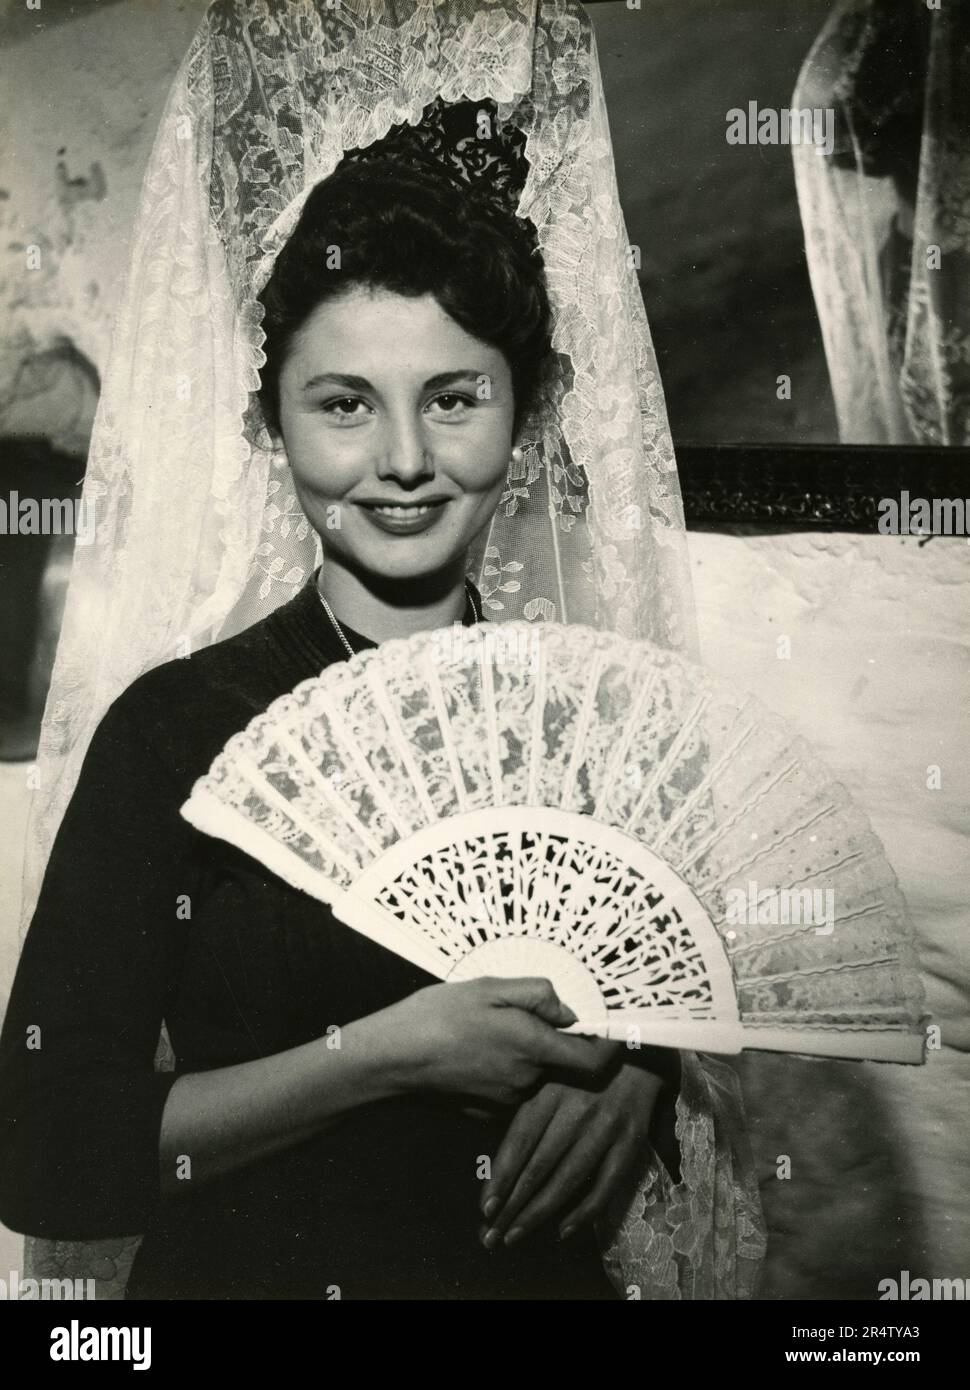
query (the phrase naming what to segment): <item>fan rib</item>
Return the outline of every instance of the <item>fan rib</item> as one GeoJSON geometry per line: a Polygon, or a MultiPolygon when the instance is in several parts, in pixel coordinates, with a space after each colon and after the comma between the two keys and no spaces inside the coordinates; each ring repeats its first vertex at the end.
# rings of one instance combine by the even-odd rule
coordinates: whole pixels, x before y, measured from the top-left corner
{"type": "MultiPolygon", "coordinates": [[[[790,827],[776,840],[763,844],[759,843],[757,850],[730,868],[723,870],[720,876],[723,883],[735,882],[744,872],[748,872],[762,859],[767,855],[771,855],[807,830],[838,814],[839,808],[833,804],[829,804],[803,821],[790,827]]],[[[842,860],[837,861],[837,867],[841,868],[864,859],[859,850],[846,855],[842,860]]],[[[819,869],[813,877],[827,870],[819,869]]],[[[804,877],[798,882],[805,882],[804,877]]],[[[828,864],[827,869],[834,867],[828,864]]]]}
{"type": "Polygon", "coordinates": [[[578,768],[585,755],[585,741],[590,726],[593,706],[606,660],[606,652],[601,648],[596,654],[592,667],[586,677],[586,688],[574,724],[573,748],[560,791],[559,804],[563,809],[573,809],[572,798],[578,768]]]}
{"type": "MultiPolygon", "coordinates": [[[[426,910],[412,901],[409,905],[411,913],[422,920],[423,927],[436,947],[444,953],[450,961],[456,959],[456,947],[458,943],[466,946],[469,927],[456,921],[454,916],[446,912],[426,910]]],[[[442,902],[441,884],[436,881],[433,867],[424,859],[418,859],[414,866],[414,873],[421,882],[430,899],[438,904],[442,902]]]]}
{"type": "Polygon", "coordinates": [[[634,736],[640,727],[639,721],[642,709],[652,696],[659,677],[659,665],[654,665],[649,672],[647,678],[640,685],[627,719],[622,736],[616,745],[607,765],[602,781],[600,790],[592,815],[598,818],[602,816],[605,810],[605,802],[608,797],[618,769],[626,759],[634,736]]]}
{"type": "Polygon", "coordinates": [[[867,1060],[919,1064],[925,1061],[925,1036],[902,1029],[885,1028],[873,1029],[783,1029],[745,1024],[742,1029],[746,1046],[754,1050],[782,1052],[795,1055],[828,1056],[851,1060],[867,1060]]]}
{"type": "MultiPolygon", "coordinates": [[[[360,872],[360,865],[349,860],[329,838],[303,813],[295,802],[288,800],[275,788],[248,755],[238,750],[235,756],[236,765],[240,770],[249,774],[253,786],[289,819],[308,835],[314,844],[321,846],[355,876],[360,872]]],[[[376,859],[380,851],[364,826],[354,825],[354,832],[376,859]]]]}
{"type": "MultiPolygon", "coordinates": [[[[773,945],[796,940],[816,930],[816,924],[812,923],[797,924],[797,929],[767,938],[754,939],[734,945],[731,952],[732,958],[748,951],[764,949],[768,945],[773,945]]],[[[885,903],[881,900],[874,903],[867,904],[837,917],[834,926],[841,927],[885,910],[885,903]]],[[[727,918],[721,915],[716,924],[721,925],[727,922],[727,918]]],[[[851,863],[856,856],[850,856],[844,863],[851,863]]]]}
{"type": "MultiPolygon", "coordinates": [[[[409,772],[413,789],[416,793],[426,817],[426,823],[438,818],[412,754],[410,743],[401,727],[399,714],[390,703],[385,686],[376,679],[375,665],[372,661],[367,668],[366,677],[377,706],[385,721],[391,740],[409,772]]],[[[405,828],[405,834],[410,833],[415,827],[405,828]]],[[[425,651],[425,662],[429,655],[425,651]]]]}
{"type": "Polygon", "coordinates": [[[486,840],[486,861],[492,886],[493,903],[496,914],[500,914],[500,926],[504,928],[505,924],[504,917],[505,912],[504,899],[501,889],[501,878],[498,868],[495,852],[494,837],[489,835],[486,840]]]}
{"type": "MultiPolygon", "coordinates": [[[[289,729],[280,724],[272,732],[272,737],[278,745],[288,750],[293,760],[308,777],[334,811],[340,816],[351,833],[363,841],[368,850],[376,857],[382,851],[382,845],[358,819],[348,814],[348,808],[334,787],[321,775],[304,749],[293,737],[289,729]]],[[[296,804],[284,799],[282,804],[290,811],[296,804]]],[[[318,831],[314,829],[314,839],[318,838],[318,831]]],[[[269,786],[268,780],[263,773],[263,778],[269,786]]]]}
{"type": "MultiPolygon", "coordinates": [[[[333,718],[334,708],[328,691],[321,702],[330,717],[330,723],[341,753],[355,768],[362,782],[375,797],[399,838],[405,838],[413,828],[405,825],[370,765],[340,723],[333,718]]],[[[369,681],[370,663],[367,664],[366,675],[369,681]]],[[[381,846],[377,852],[381,852],[381,846]]]]}
{"type": "Polygon", "coordinates": [[[624,828],[635,837],[635,832],[630,828],[642,815],[651,797],[653,797],[667,769],[679,755],[684,744],[692,733],[696,724],[711,698],[710,691],[700,696],[663,757],[655,768],[653,773],[626,822],[624,828]]]}
{"type": "Polygon", "coordinates": [[[429,689],[432,703],[441,734],[442,744],[447,758],[453,781],[460,814],[467,813],[470,808],[464,777],[456,752],[456,742],[451,733],[451,724],[437,672],[433,670],[433,678],[429,682],[429,689]]]}
{"type": "Polygon", "coordinates": [[[547,832],[536,832],[535,838],[541,873],[538,884],[542,891],[534,898],[533,919],[535,930],[541,935],[550,933],[557,942],[561,934],[567,930],[566,921],[568,907],[569,885],[561,885],[556,869],[559,865],[550,866],[549,849],[555,837],[547,832]],[[557,887],[562,895],[554,902],[552,894],[557,887]]]}
{"type": "MultiPolygon", "coordinates": [[[[484,640],[479,635],[478,658],[477,664],[481,682],[481,716],[485,725],[490,775],[492,784],[492,806],[503,807],[504,801],[496,721],[490,716],[495,707],[492,661],[484,640]]],[[[496,857],[495,836],[485,836],[485,855],[492,886],[494,910],[500,917],[500,926],[505,927],[505,899],[501,888],[502,881],[496,857]]]]}
{"type": "Polygon", "coordinates": [[[360,932],[442,981],[446,977],[448,958],[445,952],[423,939],[412,936],[390,911],[375,901],[362,900],[353,887],[340,897],[332,907],[336,918],[350,928],[360,932]]]}
{"type": "Polygon", "coordinates": [[[900,962],[895,954],[888,955],[876,955],[863,959],[813,965],[801,965],[799,969],[771,975],[759,975],[755,977],[739,977],[742,984],[769,984],[782,983],[809,975],[821,975],[869,969],[881,965],[896,966],[900,962]]]}
{"type": "MultiPolygon", "coordinates": [[[[538,905],[538,889],[544,878],[537,883],[534,879],[529,884],[525,878],[525,856],[523,852],[523,843],[524,833],[520,830],[518,834],[519,854],[516,869],[518,890],[516,896],[520,901],[520,930],[528,934],[538,933],[539,926],[538,905]],[[528,891],[531,886],[532,892],[528,891]]],[[[538,842],[538,835],[533,835],[534,841],[538,842]]]]}
{"type": "Polygon", "coordinates": [[[526,804],[538,805],[538,768],[541,750],[544,746],[544,716],[547,684],[548,645],[540,642],[538,667],[533,695],[532,731],[526,804]]]}
{"type": "MultiPolygon", "coordinates": [[[[764,784],[754,798],[738,808],[734,814],[720,821],[707,835],[700,838],[692,853],[681,861],[681,869],[693,866],[696,860],[707,853],[744,818],[748,816],[776,787],[796,769],[797,764],[789,763],[764,784]]],[[[830,814],[833,807],[823,808],[794,830],[767,848],[772,849],[784,843],[787,838],[820,821],[830,814]]],[[[767,851],[760,845],[758,851],[751,858],[743,860],[721,875],[724,881],[729,881],[758,860],[767,851]]]]}
{"type": "Polygon", "coordinates": [[[505,804],[498,737],[497,722],[491,715],[495,708],[495,696],[493,672],[494,648],[491,656],[484,640],[480,640],[478,650],[478,664],[481,680],[481,713],[485,728],[488,753],[489,769],[492,785],[492,804],[498,807],[505,804]]]}
{"type": "Polygon", "coordinates": [[[331,850],[332,865],[342,872],[346,881],[342,883],[336,873],[323,874],[288,843],[265,830],[233,805],[224,801],[204,785],[197,784],[181,811],[188,823],[209,836],[220,839],[247,854],[293,887],[332,906],[341,900],[360,871],[360,864],[331,850]]]}
{"type": "Polygon", "coordinates": [[[652,847],[659,852],[660,847],[668,842],[671,836],[691,813],[702,798],[709,796],[711,785],[715,784],[722,770],[744,747],[754,732],[754,726],[749,724],[727,748],[707,772],[699,785],[685,797],[679,809],[670,819],[663,830],[653,842],[652,847]]]}
{"type": "MultiPolygon", "coordinates": [[[[792,889],[801,888],[822,877],[824,882],[825,876],[838,873],[848,865],[861,861],[863,857],[860,851],[856,850],[841,858],[836,858],[831,860],[796,879],[793,879],[786,885],[792,889]]],[[[881,907],[885,904],[881,901],[874,906],[881,907]]],[[[868,911],[868,907],[857,911],[868,911]]]]}

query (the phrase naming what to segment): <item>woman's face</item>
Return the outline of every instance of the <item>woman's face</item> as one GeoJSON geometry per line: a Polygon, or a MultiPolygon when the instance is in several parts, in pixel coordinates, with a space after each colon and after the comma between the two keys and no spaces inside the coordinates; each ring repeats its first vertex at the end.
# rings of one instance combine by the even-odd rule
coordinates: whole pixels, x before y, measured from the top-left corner
{"type": "Polygon", "coordinates": [[[514,405],[510,367],[501,351],[468,334],[444,312],[432,295],[411,299],[382,290],[362,287],[316,308],[295,337],[280,376],[280,423],[287,454],[303,510],[323,541],[327,558],[388,579],[421,578],[464,562],[467,549],[492,518],[504,488],[511,454],[514,405]],[[375,509],[380,503],[408,508],[389,514],[375,509]],[[428,503],[428,511],[419,514],[416,504],[428,503]]]}

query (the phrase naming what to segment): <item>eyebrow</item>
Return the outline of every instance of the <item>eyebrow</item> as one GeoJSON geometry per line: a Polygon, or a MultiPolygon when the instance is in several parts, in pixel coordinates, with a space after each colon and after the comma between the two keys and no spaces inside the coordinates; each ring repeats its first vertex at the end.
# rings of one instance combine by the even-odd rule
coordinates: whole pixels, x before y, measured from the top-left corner
{"type": "MultiPolygon", "coordinates": [[[[364,377],[340,373],[323,373],[311,377],[302,388],[304,392],[326,385],[335,385],[346,389],[364,391],[372,388],[372,384],[364,377]]],[[[453,384],[470,378],[489,375],[480,369],[470,368],[441,373],[428,378],[424,384],[425,389],[435,389],[453,384]]]]}

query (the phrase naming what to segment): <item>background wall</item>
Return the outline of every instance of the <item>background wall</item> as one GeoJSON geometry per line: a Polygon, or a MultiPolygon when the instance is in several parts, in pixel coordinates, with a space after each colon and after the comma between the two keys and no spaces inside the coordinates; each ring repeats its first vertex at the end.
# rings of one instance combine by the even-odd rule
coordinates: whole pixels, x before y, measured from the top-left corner
{"type": "MultiPolygon", "coordinates": [[[[727,110],[754,100],[777,109],[789,105],[797,72],[829,8],[829,0],[644,0],[640,11],[615,0],[592,7],[614,143],[617,172],[630,239],[642,249],[641,277],[676,440],[836,440],[835,419],[805,263],[789,148],[782,146],[731,146],[725,141],[727,110]],[[792,399],[778,401],[775,380],[782,371],[792,377],[792,399]]],[[[9,434],[39,414],[53,435],[74,410],[81,435],[94,397],[63,350],[67,342],[95,366],[103,360],[138,187],[168,86],[205,8],[205,0],[47,0],[39,11],[27,11],[21,0],[8,0],[0,10],[7,140],[0,167],[0,306],[14,310],[15,328],[0,346],[0,429],[9,434]],[[42,247],[43,269],[24,277],[23,250],[28,243],[42,247]]]]}
{"type": "MultiPolygon", "coordinates": [[[[910,902],[920,935],[930,1004],[947,1044],[923,1070],[751,1056],[743,1064],[754,1138],[774,1240],[765,1288],[767,1297],[875,1297],[875,1282],[904,1268],[929,1276],[966,1275],[970,1266],[968,1195],[960,1191],[970,1137],[966,937],[970,894],[966,597],[970,548],[961,540],[797,534],[770,536],[694,532],[690,537],[703,655],[715,668],[757,692],[813,741],[870,814],[910,902]],[[791,1180],[775,1177],[779,1154],[792,1159],[791,1180]],[[928,764],[941,767],[941,789],[926,788],[928,764]],[[791,638],[791,659],[777,657],[780,635],[791,638]]],[[[835,439],[834,420],[807,282],[787,149],[726,146],[724,111],[751,100],[784,106],[827,3],[750,4],[647,0],[639,14],[618,3],[594,8],[629,236],[643,248],[645,298],[663,369],[675,439],[835,439]],[[781,371],[793,376],[793,401],[777,401],[774,380],[781,371]]],[[[60,4],[47,0],[39,13],[11,3],[5,11],[4,129],[15,134],[0,160],[0,302],[12,327],[0,349],[0,431],[43,433],[60,447],[83,448],[97,394],[92,371],[103,362],[141,176],[168,85],[205,5],[198,0],[60,4]],[[43,270],[24,277],[24,246],[42,246],[43,270]]],[[[0,1006],[16,963],[19,865],[27,796],[24,764],[0,764],[0,819],[9,830],[0,843],[0,1006]]],[[[17,1237],[0,1232],[0,1271],[22,1268],[17,1237]]]]}
{"type": "Polygon", "coordinates": [[[799,69],[831,6],[831,0],[645,0],[639,12],[617,2],[591,6],[604,81],[621,197],[631,241],[642,248],[641,280],[676,441],[836,441],[837,429],[806,264],[789,147],[727,144],[726,112],[756,99],[760,107],[789,108],[799,69]],[[791,400],[778,401],[775,381],[781,372],[792,377],[791,400]]]}

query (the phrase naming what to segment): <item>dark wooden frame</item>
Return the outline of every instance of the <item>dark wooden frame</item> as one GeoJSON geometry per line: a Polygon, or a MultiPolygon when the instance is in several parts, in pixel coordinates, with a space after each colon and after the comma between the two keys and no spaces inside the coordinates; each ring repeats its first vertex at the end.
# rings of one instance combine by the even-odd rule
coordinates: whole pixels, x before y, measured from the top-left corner
{"type": "Polygon", "coordinates": [[[965,498],[970,511],[970,447],[883,445],[702,444],[685,442],[675,447],[688,529],[716,530],[742,525],[765,531],[836,530],[877,534],[880,499],[899,498],[908,491],[911,499],[965,498]]]}

